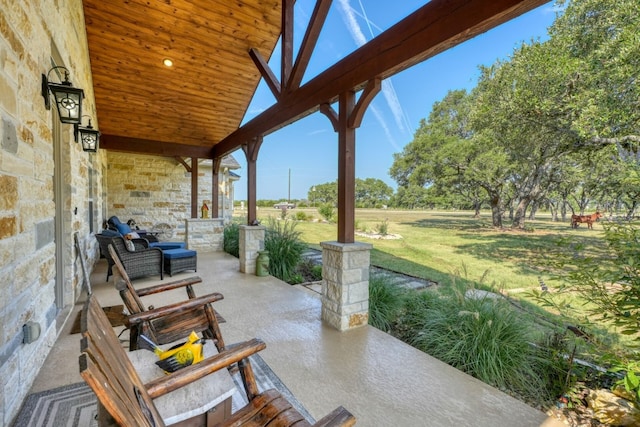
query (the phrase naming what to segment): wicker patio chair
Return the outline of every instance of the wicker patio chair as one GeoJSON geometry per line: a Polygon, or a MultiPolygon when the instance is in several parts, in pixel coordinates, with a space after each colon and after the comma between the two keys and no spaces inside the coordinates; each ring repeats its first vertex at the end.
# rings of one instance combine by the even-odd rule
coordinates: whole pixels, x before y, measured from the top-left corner
{"type": "Polygon", "coordinates": [[[131,251],[125,246],[124,238],[120,237],[113,237],[111,242],[118,257],[122,263],[128,275],[131,280],[142,277],[159,274],[161,279],[163,279],[163,264],[164,260],[162,250],[158,248],[149,248],[149,242],[145,239],[131,239],[134,245],[135,250],[131,251]]]}
{"type": "Polygon", "coordinates": [[[95,234],[95,236],[99,244],[100,254],[106,259],[108,263],[108,267],[106,280],[108,283],[109,278],[112,274],[112,268],[114,264],[114,261],[109,252],[108,247],[111,243],[114,236],[111,235],[95,234]]]}

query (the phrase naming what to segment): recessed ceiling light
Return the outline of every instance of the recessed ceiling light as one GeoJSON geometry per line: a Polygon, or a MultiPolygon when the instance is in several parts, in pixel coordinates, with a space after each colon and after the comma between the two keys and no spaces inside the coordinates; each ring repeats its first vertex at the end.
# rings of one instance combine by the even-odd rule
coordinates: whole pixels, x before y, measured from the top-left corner
{"type": "Polygon", "coordinates": [[[171,59],[167,58],[166,57],[163,61],[163,64],[167,67],[172,67],[173,65],[173,61],[171,59]]]}

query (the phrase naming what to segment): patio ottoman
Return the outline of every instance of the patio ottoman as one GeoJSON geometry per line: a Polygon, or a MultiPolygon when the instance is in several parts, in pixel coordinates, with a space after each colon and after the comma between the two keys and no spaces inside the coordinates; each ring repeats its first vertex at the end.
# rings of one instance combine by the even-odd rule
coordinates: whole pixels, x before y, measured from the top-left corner
{"type": "Polygon", "coordinates": [[[163,250],[164,258],[164,271],[172,277],[172,274],[187,270],[192,270],[197,271],[197,251],[181,248],[163,250]]]}
{"type": "Polygon", "coordinates": [[[172,249],[184,249],[185,247],[185,243],[183,242],[168,242],[162,241],[164,242],[151,242],[149,243],[149,247],[155,247],[159,248],[164,251],[172,249]]]}

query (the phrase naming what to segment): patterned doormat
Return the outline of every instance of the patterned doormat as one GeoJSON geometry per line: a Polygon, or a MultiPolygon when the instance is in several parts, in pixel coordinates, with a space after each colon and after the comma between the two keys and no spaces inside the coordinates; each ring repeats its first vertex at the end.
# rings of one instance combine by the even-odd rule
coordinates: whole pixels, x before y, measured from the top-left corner
{"type": "MultiPolygon", "coordinates": [[[[98,427],[95,418],[97,412],[97,400],[93,392],[86,383],[82,382],[32,394],[27,396],[12,427],[98,427]]],[[[249,357],[260,392],[273,388],[277,389],[307,420],[311,425],[315,422],[313,418],[260,356],[256,354],[249,357]]],[[[247,404],[247,400],[239,373],[232,375],[236,386],[236,391],[232,397],[232,412],[236,412],[247,404]]]]}

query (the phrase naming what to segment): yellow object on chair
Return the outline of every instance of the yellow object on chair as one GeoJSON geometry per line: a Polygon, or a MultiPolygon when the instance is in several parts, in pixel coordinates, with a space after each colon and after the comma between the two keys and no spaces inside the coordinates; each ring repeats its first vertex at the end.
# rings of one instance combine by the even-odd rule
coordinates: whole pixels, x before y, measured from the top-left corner
{"type": "Polygon", "coordinates": [[[199,362],[204,359],[203,350],[204,339],[199,337],[193,330],[189,336],[186,342],[175,345],[167,350],[163,350],[147,337],[140,334],[140,342],[145,344],[140,347],[154,352],[160,359],[155,363],[167,373],[172,373],[182,368],[199,362]]]}

